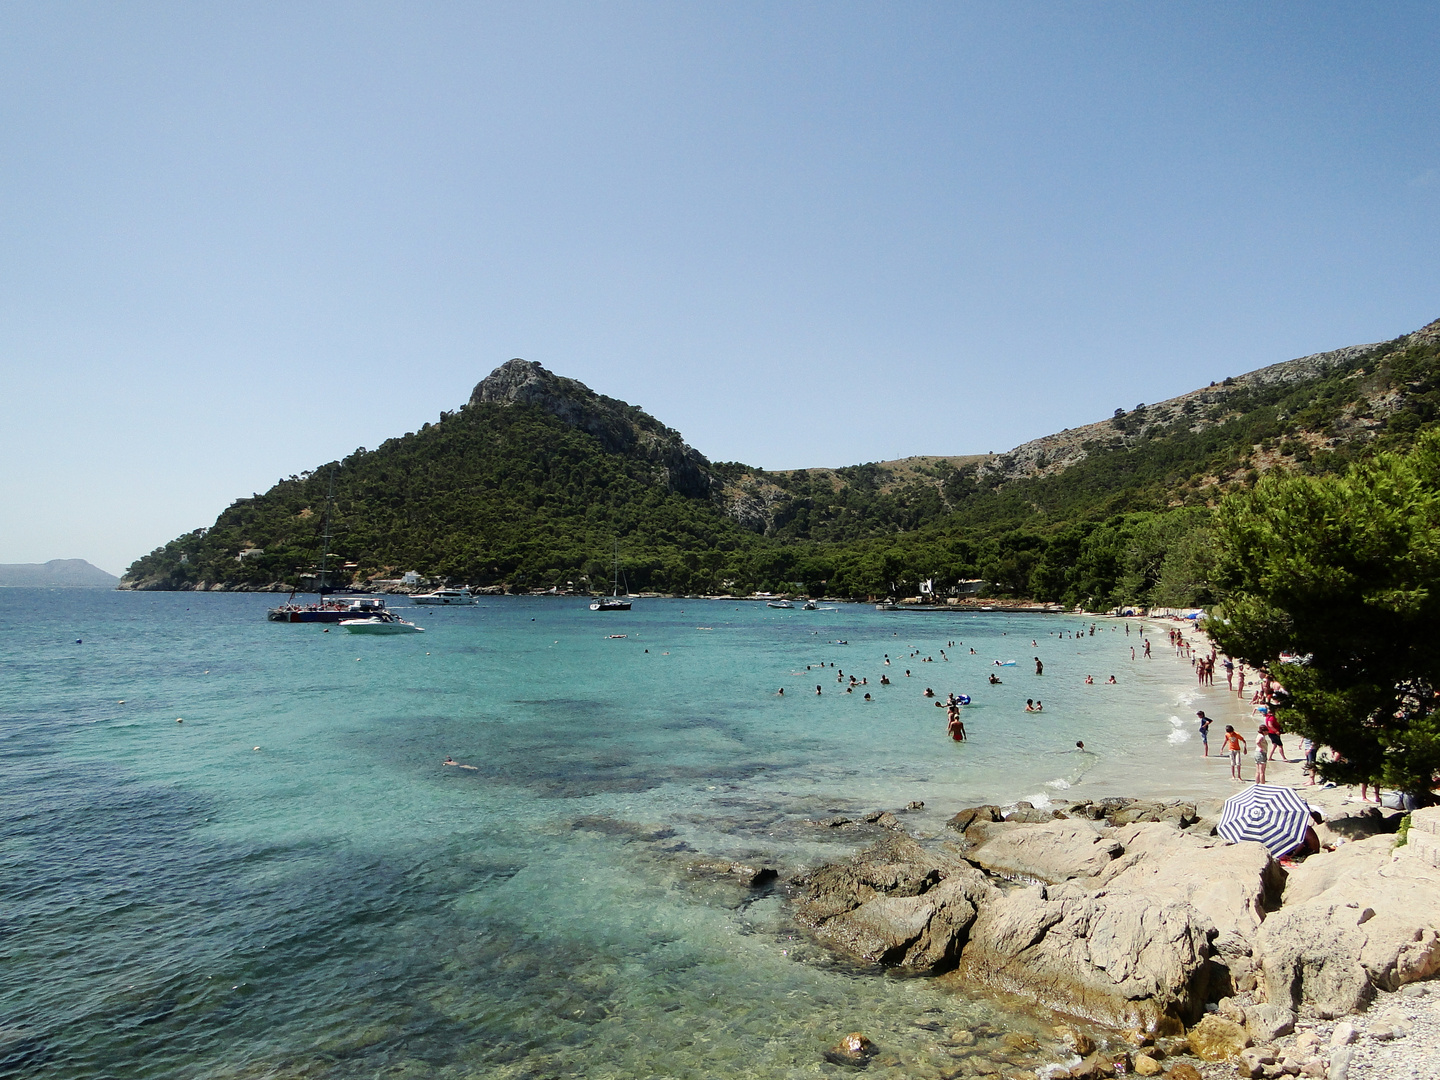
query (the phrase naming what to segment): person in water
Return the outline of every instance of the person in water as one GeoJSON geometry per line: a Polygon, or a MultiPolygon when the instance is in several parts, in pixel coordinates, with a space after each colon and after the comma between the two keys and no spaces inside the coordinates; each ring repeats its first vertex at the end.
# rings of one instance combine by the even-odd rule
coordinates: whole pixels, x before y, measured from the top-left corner
{"type": "Polygon", "coordinates": [[[1000,685],[1003,683],[993,671],[989,676],[989,683],[992,685],[1000,685]]]}
{"type": "Polygon", "coordinates": [[[1033,699],[1027,699],[1025,711],[1030,712],[1036,711],[1033,699]]]}
{"type": "Polygon", "coordinates": [[[1202,742],[1203,756],[1208,757],[1208,731],[1213,721],[1206,716],[1205,712],[1202,710],[1196,714],[1199,719],[1199,731],[1202,742]]]}
{"type": "Polygon", "coordinates": [[[1043,675],[1043,664],[1038,656],[1034,658],[1035,666],[1035,675],[1043,675]]]}
{"type": "Polygon", "coordinates": [[[822,695],[822,690],[821,686],[817,683],[815,690],[816,695],[822,695]]]}
{"type": "Polygon", "coordinates": [[[1113,674],[1108,678],[1107,683],[1109,685],[1117,685],[1117,680],[1113,674]]]}
{"type": "Polygon", "coordinates": [[[1035,703],[1034,711],[1038,713],[1043,711],[1043,702],[1037,699],[1035,703]]]}
{"type": "Polygon", "coordinates": [[[927,687],[922,694],[926,698],[932,698],[935,696],[934,692],[932,688],[927,687]]]}

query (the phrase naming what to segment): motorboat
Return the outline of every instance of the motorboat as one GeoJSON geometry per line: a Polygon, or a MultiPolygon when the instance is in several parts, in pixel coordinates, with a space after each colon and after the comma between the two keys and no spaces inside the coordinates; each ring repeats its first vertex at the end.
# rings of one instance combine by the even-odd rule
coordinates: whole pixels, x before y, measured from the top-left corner
{"type": "Polygon", "coordinates": [[[340,625],[351,633],[374,634],[395,634],[424,632],[424,629],[387,611],[364,618],[351,618],[342,620],[340,625]]]}
{"type": "Polygon", "coordinates": [[[803,610],[810,611],[818,610],[818,602],[814,599],[808,599],[803,606],[803,610]]]}
{"type": "Polygon", "coordinates": [[[412,595],[411,599],[413,603],[427,605],[459,605],[474,604],[478,602],[478,598],[467,589],[461,588],[441,588],[428,593],[412,595]]]}
{"type": "Polygon", "coordinates": [[[291,623],[323,623],[336,624],[348,619],[360,619],[387,612],[384,599],[376,597],[364,597],[349,599],[322,599],[320,603],[304,604],[293,603],[294,593],[288,602],[267,611],[267,619],[274,622],[291,623]]]}
{"type": "Polygon", "coordinates": [[[776,600],[767,600],[767,607],[782,609],[793,609],[794,605],[791,601],[782,599],[776,600]]]}

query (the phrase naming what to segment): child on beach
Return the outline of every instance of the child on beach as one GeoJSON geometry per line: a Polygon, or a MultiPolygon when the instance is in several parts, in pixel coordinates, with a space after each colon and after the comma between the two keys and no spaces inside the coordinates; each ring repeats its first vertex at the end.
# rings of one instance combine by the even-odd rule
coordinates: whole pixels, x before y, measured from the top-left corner
{"type": "Polygon", "coordinates": [[[1247,748],[1244,738],[1236,731],[1232,725],[1226,725],[1224,741],[1222,745],[1222,752],[1228,753],[1230,760],[1232,778],[1243,781],[1242,768],[1242,756],[1247,748]]]}
{"type": "Polygon", "coordinates": [[[1208,730],[1213,721],[1206,716],[1205,712],[1202,710],[1196,714],[1200,721],[1199,726],[1199,731],[1202,742],[1203,752],[1203,756],[1208,757],[1208,730]]]}

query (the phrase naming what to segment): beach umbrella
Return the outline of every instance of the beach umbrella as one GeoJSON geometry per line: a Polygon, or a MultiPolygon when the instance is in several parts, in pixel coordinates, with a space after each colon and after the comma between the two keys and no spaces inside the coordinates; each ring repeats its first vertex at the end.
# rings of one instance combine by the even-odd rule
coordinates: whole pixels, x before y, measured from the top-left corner
{"type": "Polygon", "coordinates": [[[1222,837],[1233,842],[1249,840],[1261,842],[1277,858],[1287,853],[1304,842],[1306,831],[1312,823],[1311,813],[1304,799],[1291,788],[1273,785],[1255,784],[1227,799],[1223,807],[1217,830],[1222,837]]]}

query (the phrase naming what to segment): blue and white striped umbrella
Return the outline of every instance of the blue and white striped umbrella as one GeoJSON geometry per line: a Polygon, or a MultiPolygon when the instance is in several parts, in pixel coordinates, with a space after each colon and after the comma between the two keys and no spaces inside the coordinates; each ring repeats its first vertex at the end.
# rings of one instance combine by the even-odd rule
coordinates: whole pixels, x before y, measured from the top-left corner
{"type": "Polygon", "coordinates": [[[1306,832],[1312,822],[1311,813],[1305,800],[1292,788],[1274,785],[1256,784],[1226,799],[1217,829],[1222,837],[1233,842],[1259,841],[1277,858],[1291,851],[1305,841],[1306,832]]]}

